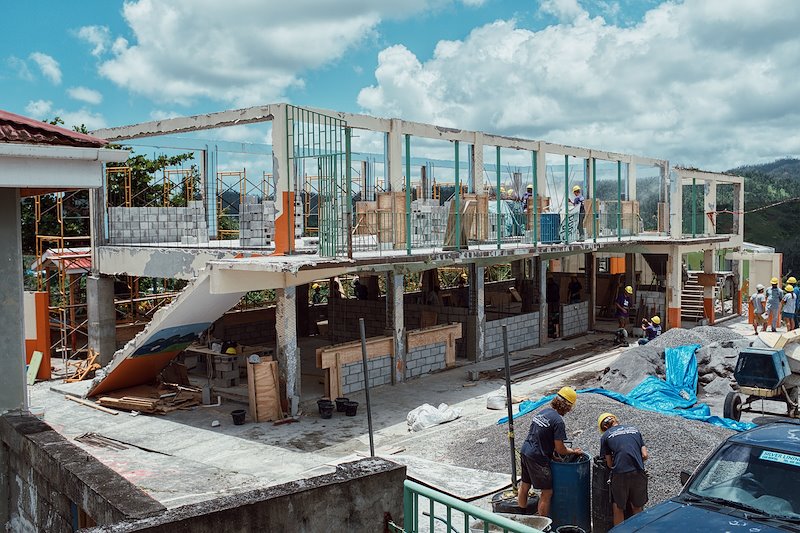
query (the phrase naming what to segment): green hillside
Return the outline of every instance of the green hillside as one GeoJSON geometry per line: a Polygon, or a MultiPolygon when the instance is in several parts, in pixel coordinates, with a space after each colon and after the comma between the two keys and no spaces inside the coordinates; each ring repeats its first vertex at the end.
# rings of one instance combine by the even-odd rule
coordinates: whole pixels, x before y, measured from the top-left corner
{"type": "Polygon", "coordinates": [[[767,164],[742,166],[728,172],[745,177],[745,208],[748,212],[745,217],[745,241],[774,247],[779,252],[784,253],[784,273],[800,274],[800,216],[800,199],[753,212],[749,211],[784,200],[800,197],[800,159],[781,159],[767,164]]]}

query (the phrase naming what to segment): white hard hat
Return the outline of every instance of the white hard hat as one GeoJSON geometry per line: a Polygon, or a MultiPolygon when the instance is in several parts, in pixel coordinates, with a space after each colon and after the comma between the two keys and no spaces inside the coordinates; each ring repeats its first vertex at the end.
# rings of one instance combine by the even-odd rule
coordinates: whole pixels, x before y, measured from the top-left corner
{"type": "Polygon", "coordinates": [[[757,284],[756,288],[757,288],[758,291],[764,290],[764,288],[765,288],[763,284],[757,284]]]}

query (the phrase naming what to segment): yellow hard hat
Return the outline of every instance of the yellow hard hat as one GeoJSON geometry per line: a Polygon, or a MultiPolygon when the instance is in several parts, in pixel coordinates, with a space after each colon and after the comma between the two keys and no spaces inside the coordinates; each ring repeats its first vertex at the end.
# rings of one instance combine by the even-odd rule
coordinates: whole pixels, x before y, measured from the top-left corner
{"type": "Polygon", "coordinates": [[[661,321],[660,317],[656,315],[657,316],[653,316],[651,320],[653,324],[659,325],[661,322],[661,321]]]}
{"type": "Polygon", "coordinates": [[[581,187],[577,185],[575,185],[572,189],[573,193],[581,190],[581,187]]]}
{"type": "Polygon", "coordinates": [[[604,432],[603,426],[603,422],[604,422],[609,418],[616,419],[616,416],[614,414],[607,412],[603,412],[605,413],[600,414],[597,421],[598,426],[598,430],[602,433],[604,432]]]}
{"type": "Polygon", "coordinates": [[[467,279],[468,277],[466,273],[461,273],[460,276],[463,279],[467,279]]]}
{"type": "Polygon", "coordinates": [[[625,288],[625,292],[628,294],[633,294],[633,290],[632,286],[626,286],[625,288]]]}
{"type": "Polygon", "coordinates": [[[794,288],[791,284],[787,284],[784,289],[787,292],[792,292],[794,288]]]}
{"type": "Polygon", "coordinates": [[[312,284],[312,289],[314,289],[315,290],[320,288],[320,285],[316,283],[312,284]]]}
{"type": "Polygon", "coordinates": [[[575,390],[571,387],[565,386],[558,391],[557,395],[572,405],[574,405],[577,399],[577,394],[575,390]]]}
{"type": "Polygon", "coordinates": [[[794,276],[790,276],[787,280],[787,283],[794,285],[798,284],[797,283],[797,281],[795,277],[794,276]]]}
{"type": "Polygon", "coordinates": [[[226,354],[231,355],[236,355],[237,353],[237,351],[235,347],[228,347],[225,352],[226,354]]]}
{"type": "Polygon", "coordinates": [[[779,283],[779,279],[777,277],[773,277],[770,282],[773,285],[775,285],[779,283]]]}

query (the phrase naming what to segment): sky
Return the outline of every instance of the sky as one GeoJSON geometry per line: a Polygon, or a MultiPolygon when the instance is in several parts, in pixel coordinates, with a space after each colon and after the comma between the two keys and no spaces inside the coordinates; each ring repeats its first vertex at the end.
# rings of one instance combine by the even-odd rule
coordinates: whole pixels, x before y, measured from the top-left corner
{"type": "MultiPolygon", "coordinates": [[[[41,119],[60,116],[68,127],[83,124],[92,129],[278,102],[375,115],[666,159],[671,163],[717,171],[800,154],[800,0],[539,0],[225,0],[108,0],[5,2],[0,27],[0,109],[41,119]]],[[[264,141],[254,130],[243,129],[238,140],[264,141]]]]}

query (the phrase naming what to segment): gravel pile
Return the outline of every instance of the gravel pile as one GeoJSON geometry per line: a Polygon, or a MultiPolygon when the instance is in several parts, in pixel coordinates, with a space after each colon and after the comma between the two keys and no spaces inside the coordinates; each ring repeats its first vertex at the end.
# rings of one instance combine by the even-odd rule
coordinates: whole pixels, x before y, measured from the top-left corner
{"type": "Polygon", "coordinates": [[[685,345],[698,344],[702,346],[697,352],[699,383],[698,397],[723,397],[735,388],[733,373],[740,349],[751,347],[756,339],[748,339],[727,328],[708,326],[700,326],[689,330],[681,328],[673,328],[644,346],[636,346],[625,351],[613,362],[601,377],[601,387],[626,394],[633,390],[646,376],[655,376],[663,378],[665,373],[664,356],[665,349],[685,345]]]}
{"type": "MultiPolygon", "coordinates": [[[[573,444],[593,456],[599,453],[599,433],[596,426],[598,414],[608,411],[618,416],[623,424],[635,425],[641,432],[651,457],[646,466],[650,474],[649,487],[650,501],[648,505],[653,505],[677,494],[681,487],[679,475],[682,470],[692,471],[713,449],[733,432],[710,424],[692,421],[676,416],[669,416],[635,409],[600,395],[592,394],[580,394],[575,410],[565,417],[568,439],[572,438],[573,444]]],[[[459,466],[511,474],[510,456],[506,425],[491,426],[460,431],[457,439],[438,443],[439,448],[437,455],[441,461],[459,466]]],[[[533,412],[515,419],[516,447],[520,448],[528,433],[533,412]]]]}

